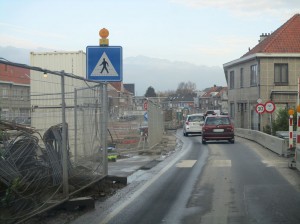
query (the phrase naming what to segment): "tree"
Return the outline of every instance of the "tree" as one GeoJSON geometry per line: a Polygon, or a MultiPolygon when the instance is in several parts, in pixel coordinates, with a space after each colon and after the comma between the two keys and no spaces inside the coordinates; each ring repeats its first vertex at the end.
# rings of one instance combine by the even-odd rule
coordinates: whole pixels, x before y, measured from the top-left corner
{"type": "Polygon", "coordinates": [[[177,94],[182,94],[184,95],[193,93],[196,89],[196,84],[190,81],[186,82],[183,82],[179,83],[178,87],[176,91],[177,94]]]}
{"type": "Polygon", "coordinates": [[[148,88],[145,94],[145,97],[157,97],[157,93],[156,95],[154,88],[152,86],[148,87],[148,88]]]}
{"type": "MultiPolygon", "coordinates": [[[[289,129],[289,118],[288,109],[286,108],[282,109],[279,109],[276,114],[276,119],[272,121],[272,134],[271,132],[270,125],[265,125],[267,126],[263,127],[263,132],[267,133],[268,134],[276,135],[276,131],[288,131],[289,129]]],[[[295,110],[293,117],[293,124],[297,124],[297,113],[295,110]]],[[[295,125],[293,125],[294,127],[293,129],[295,130],[295,125]]]]}
{"type": "Polygon", "coordinates": [[[175,94],[175,90],[165,90],[167,91],[163,91],[157,92],[157,96],[160,97],[167,97],[175,94]]]}

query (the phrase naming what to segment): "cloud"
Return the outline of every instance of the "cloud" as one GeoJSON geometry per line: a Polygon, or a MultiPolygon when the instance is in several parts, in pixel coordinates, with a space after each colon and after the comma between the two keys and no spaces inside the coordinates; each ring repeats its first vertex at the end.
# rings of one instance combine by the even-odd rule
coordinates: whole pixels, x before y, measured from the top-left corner
{"type": "Polygon", "coordinates": [[[24,35],[28,36],[29,35],[34,36],[47,37],[59,39],[64,40],[62,39],[67,39],[67,37],[58,33],[47,32],[38,30],[31,29],[24,27],[11,24],[5,23],[0,22],[0,28],[2,29],[2,33],[4,30],[8,30],[16,32],[20,34],[20,35],[24,35]]]}
{"type": "Polygon", "coordinates": [[[169,0],[174,3],[186,5],[187,7],[196,8],[214,8],[228,11],[236,16],[241,17],[265,16],[266,15],[270,16],[283,17],[285,19],[300,11],[299,3],[298,0],[285,1],[283,0],[261,0],[257,1],[237,0],[178,0],[169,0]]]}
{"type": "MultiPolygon", "coordinates": [[[[37,48],[46,45],[41,42],[48,38],[56,40],[56,42],[60,42],[68,40],[67,39],[67,37],[58,33],[39,31],[41,30],[36,30],[28,28],[7,23],[0,22],[0,30],[1,28],[0,40],[1,46],[13,46],[23,48],[37,48]]],[[[51,48],[55,48],[55,46],[51,46],[49,45],[46,47],[51,48]]]]}
{"type": "Polygon", "coordinates": [[[1,46],[13,46],[17,47],[22,48],[25,46],[28,48],[37,48],[38,46],[35,42],[21,38],[18,38],[14,36],[8,35],[0,35],[0,40],[1,46]]]}

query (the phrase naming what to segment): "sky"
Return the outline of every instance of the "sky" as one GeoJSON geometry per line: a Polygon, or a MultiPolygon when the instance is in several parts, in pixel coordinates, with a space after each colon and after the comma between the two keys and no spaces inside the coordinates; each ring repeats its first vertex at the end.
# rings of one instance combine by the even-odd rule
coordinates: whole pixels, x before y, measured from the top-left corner
{"type": "MultiPolygon", "coordinates": [[[[184,62],[198,66],[218,67],[222,70],[223,64],[239,58],[258,43],[259,36],[263,33],[272,33],[295,14],[300,12],[300,0],[261,0],[257,1],[249,0],[94,0],[63,0],[20,0],[16,1],[0,0],[0,47],[12,46],[18,48],[34,50],[40,48],[61,51],[76,51],[81,50],[85,51],[87,46],[97,46],[99,42],[99,29],[104,28],[109,30],[109,40],[110,46],[123,46],[123,59],[141,56],[169,61],[171,63],[184,62]]],[[[180,76],[177,82],[185,81],[180,76]]],[[[220,79],[224,79],[224,74],[220,74],[220,79]]]]}

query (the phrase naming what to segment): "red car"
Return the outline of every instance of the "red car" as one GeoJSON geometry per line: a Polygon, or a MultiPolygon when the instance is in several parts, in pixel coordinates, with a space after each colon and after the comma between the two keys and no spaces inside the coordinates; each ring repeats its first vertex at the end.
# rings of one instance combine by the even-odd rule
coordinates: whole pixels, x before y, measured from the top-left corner
{"type": "Polygon", "coordinates": [[[219,116],[207,116],[205,120],[204,124],[202,128],[202,144],[206,144],[206,141],[213,140],[228,140],[229,142],[234,143],[234,126],[231,121],[229,117],[230,116],[225,116],[221,115],[219,116]]]}

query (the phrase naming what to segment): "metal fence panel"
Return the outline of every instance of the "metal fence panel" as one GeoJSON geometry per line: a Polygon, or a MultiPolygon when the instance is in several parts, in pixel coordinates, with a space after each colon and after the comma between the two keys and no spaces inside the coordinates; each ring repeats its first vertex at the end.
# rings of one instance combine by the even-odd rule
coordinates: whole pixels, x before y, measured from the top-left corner
{"type": "MultiPolygon", "coordinates": [[[[0,208],[3,212],[0,218],[0,222],[13,223],[17,220],[21,220],[67,199],[72,194],[105,176],[105,163],[103,141],[101,128],[104,124],[107,111],[103,111],[103,99],[102,84],[91,82],[65,76],[63,84],[61,77],[31,70],[30,105],[30,124],[25,124],[31,128],[18,128],[12,123],[7,123],[8,119],[0,124],[1,136],[0,149],[0,195],[4,197],[5,202],[0,204],[0,208]],[[62,190],[65,164],[67,171],[67,195],[62,190]],[[66,139],[64,136],[64,116],[66,127],[66,139]],[[64,138],[66,142],[66,150],[64,150],[64,138]],[[67,160],[63,161],[65,151],[67,160]]],[[[6,115],[11,113],[7,110],[6,115]]]]}

